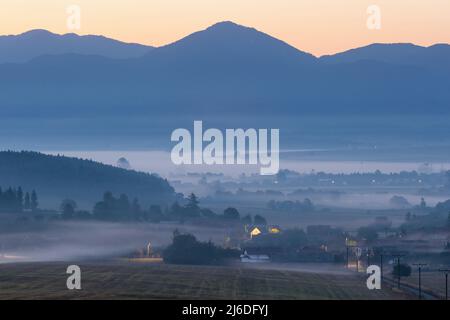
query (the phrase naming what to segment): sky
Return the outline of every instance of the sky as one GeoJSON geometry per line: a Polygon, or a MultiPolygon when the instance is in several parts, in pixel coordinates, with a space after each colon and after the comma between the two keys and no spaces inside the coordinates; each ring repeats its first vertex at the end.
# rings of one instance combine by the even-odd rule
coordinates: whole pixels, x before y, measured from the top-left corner
{"type": "Polygon", "coordinates": [[[409,42],[426,46],[438,43],[450,43],[450,0],[246,0],[0,0],[0,35],[19,34],[32,29],[45,29],[57,33],[99,34],[126,42],[134,42],[156,46],[164,45],[175,41],[193,32],[204,29],[218,21],[231,21],[255,28],[282,40],[302,50],[317,55],[330,54],[377,42],[389,43],[398,42],[409,42]],[[80,8],[80,29],[70,29],[67,22],[73,13],[68,14],[67,9],[74,4],[80,8]]]}

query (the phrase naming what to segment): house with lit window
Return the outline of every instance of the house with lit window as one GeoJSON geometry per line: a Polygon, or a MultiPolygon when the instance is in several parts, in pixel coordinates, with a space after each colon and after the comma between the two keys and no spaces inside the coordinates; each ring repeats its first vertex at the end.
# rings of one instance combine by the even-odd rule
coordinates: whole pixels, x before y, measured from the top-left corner
{"type": "Polygon", "coordinates": [[[268,225],[270,226],[264,225],[253,225],[251,226],[245,226],[245,231],[248,236],[252,239],[255,237],[267,234],[278,234],[282,232],[281,228],[279,226],[273,225],[268,225]]]}

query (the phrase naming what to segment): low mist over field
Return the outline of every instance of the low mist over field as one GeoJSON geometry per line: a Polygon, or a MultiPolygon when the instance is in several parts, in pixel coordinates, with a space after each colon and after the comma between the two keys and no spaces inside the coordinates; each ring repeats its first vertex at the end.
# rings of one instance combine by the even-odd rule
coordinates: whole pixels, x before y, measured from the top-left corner
{"type": "Polygon", "coordinates": [[[221,245],[225,236],[225,230],[202,227],[186,226],[175,224],[126,224],[91,222],[62,222],[47,225],[44,230],[26,230],[9,232],[0,234],[0,263],[9,262],[42,261],[67,261],[81,259],[107,259],[130,255],[141,249],[146,249],[150,242],[152,247],[161,249],[172,241],[173,233],[176,229],[182,232],[194,233],[202,241],[214,241],[221,245]]]}

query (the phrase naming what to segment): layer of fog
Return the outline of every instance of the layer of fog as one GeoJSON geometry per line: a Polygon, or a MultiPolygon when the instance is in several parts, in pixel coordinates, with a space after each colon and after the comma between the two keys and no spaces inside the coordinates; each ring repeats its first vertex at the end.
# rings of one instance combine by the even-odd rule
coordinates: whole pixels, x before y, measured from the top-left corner
{"type": "Polygon", "coordinates": [[[268,209],[268,203],[272,200],[280,202],[285,201],[303,201],[307,198],[311,200],[318,211],[320,211],[325,208],[332,209],[378,210],[410,210],[420,204],[423,197],[428,207],[434,207],[437,203],[447,201],[450,196],[439,196],[429,195],[423,196],[419,194],[410,194],[399,192],[364,192],[346,191],[341,193],[337,192],[336,194],[321,191],[316,193],[312,192],[311,193],[305,192],[298,195],[290,195],[286,192],[281,196],[267,194],[239,196],[221,197],[215,196],[213,192],[199,192],[202,188],[191,187],[177,188],[177,192],[182,192],[186,194],[194,192],[206,199],[202,202],[205,206],[231,203],[235,206],[239,206],[246,207],[250,206],[268,209]],[[407,203],[400,205],[390,200],[395,196],[405,198],[407,203]]]}
{"type": "Polygon", "coordinates": [[[71,222],[69,223],[58,223],[50,224],[46,230],[19,232],[13,232],[0,234],[0,262],[35,261],[65,261],[85,259],[95,259],[114,258],[126,256],[141,249],[145,249],[150,242],[153,249],[160,249],[171,243],[174,230],[177,229],[181,232],[193,233],[201,241],[212,241],[217,244],[223,244],[226,234],[226,230],[173,224],[130,224],[87,222],[71,222]]]}
{"type": "Polygon", "coordinates": [[[256,263],[240,264],[240,266],[253,269],[267,270],[286,271],[293,271],[298,272],[319,274],[340,275],[338,276],[347,275],[354,275],[355,272],[345,268],[342,263],[275,263],[272,262],[268,263],[256,263]]]}
{"type": "MultiPolygon", "coordinates": [[[[174,165],[171,160],[169,152],[163,151],[44,151],[44,153],[56,155],[57,154],[85,159],[90,159],[112,165],[117,165],[118,159],[123,158],[128,160],[132,169],[147,172],[156,173],[167,178],[173,175],[184,175],[190,172],[201,173],[209,172],[214,173],[220,173],[231,176],[236,177],[243,173],[250,174],[259,173],[259,165],[174,165]]],[[[328,160],[324,159],[315,161],[307,160],[302,159],[302,153],[308,153],[312,150],[295,150],[296,157],[292,157],[292,152],[288,150],[280,152],[280,168],[292,170],[302,173],[320,172],[337,173],[372,172],[379,170],[382,172],[391,172],[410,171],[417,170],[422,171],[424,167],[424,163],[420,162],[394,161],[359,161],[337,160],[328,160]],[[285,157],[288,153],[290,158],[285,157]]],[[[426,164],[426,170],[430,172],[437,172],[443,170],[450,170],[450,162],[431,162],[426,164]]]]}
{"type": "MultiPolygon", "coordinates": [[[[324,207],[337,208],[377,210],[398,209],[410,209],[420,204],[422,197],[421,195],[417,195],[400,193],[393,193],[381,192],[379,193],[349,193],[343,194],[337,198],[326,197],[322,197],[315,202],[316,204],[324,207]],[[401,207],[401,208],[390,202],[390,201],[393,196],[400,196],[404,198],[409,202],[410,206],[401,207]]],[[[427,205],[432,207],[441,202],[448,200],[448,197],[434,196],[427,196],[423,197],[426,201],[427,205]]]]}
{"type": "MultiPolygon", "coordinates": [[[[248,175],[259,172],[259,167],[255,165],[185,165],[177,166],[172,163],[169,152],[161,151],[66,151],[58,152],[52,151],[48,154],[62,154],[67,156],[93,160],[112,165],[118,165],[117,161],[122,158],[128,161],[132,169],[147,172],[156,173],[169,179],[176,187],[177,192],[187,193],[194,192],[201,196],[213,195],[215,189],[208,185],[202,186],[197,183],[199,178],[192,178],[188,173],[205,173],[222,174],[217,180],[232,180],[244,173],[248,175]]],[[[435,172],[450,169],[450,163],[428,163],[408,162],[362,161],[346,161],[342,160],[330,161],[305,161],[300,158],[284,160],[282,151],[282,168],[304,173],[318,172],[320,171],[334,173],[373,172],[377,170],[384,172],[395,172],[416,170],[420,171],[435,172]]],[[[395,208],[389,201],[392,196],[397,195],[404,196],[412,206],[420,204],[421,196],[417,194],[399,193],[376,190],[372,192],[368,188],[365,192],[351,191],[342,194],[339,198],[315,195],[310,197],[317,205],[342,208],[363,209],[388,209],[395,208]]],[[[448,200],[444,197],[434,196],[426,196],[428,205],[433,206],[439,202],[448,200]]],[[[310,152],[310,150],[295,150],[300,156],[302,152],[310,152]]],[[[283,153],[293,153],[288,150],[283,153]]]]}

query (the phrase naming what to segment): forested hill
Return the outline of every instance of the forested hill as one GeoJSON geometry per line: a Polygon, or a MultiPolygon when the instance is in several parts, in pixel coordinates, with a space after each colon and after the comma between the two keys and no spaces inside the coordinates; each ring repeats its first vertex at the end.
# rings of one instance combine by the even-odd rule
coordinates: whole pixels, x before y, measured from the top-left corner
{"type": "Polygon", "coordinates": [[[11,186],[20,186],[25,189],[38,191],[40,198],[40,207],[57,208],[62,200],[66,198],[75,200],[79,205],[91,208],[94,203],[100,199],[105,191],[110,191],[116,194],[125,193],[131,198],[137,197],[142,205],[159,204],[164,204],[173,202],[176,196],[174,190],[167,181],[156,175],[127,170],[89,160],[57,156],[46,155],[41,153],[24,151],[20,152],[6,151],[0,151],[0,186],[5,188],[11,186]]]}

